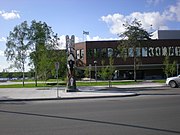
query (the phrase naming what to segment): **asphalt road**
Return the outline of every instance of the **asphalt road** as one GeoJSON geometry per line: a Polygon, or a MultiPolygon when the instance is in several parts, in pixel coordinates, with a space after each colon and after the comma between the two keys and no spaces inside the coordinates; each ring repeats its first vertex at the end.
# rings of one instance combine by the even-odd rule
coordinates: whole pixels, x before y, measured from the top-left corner
{"type": "Polygon", "coordinates": [[[58,101],[29,102],[4,102],[0,103],[0,135],[121,135],[173,135],[180,134],[180,88],[173,89],[169,88],[153,89],[148,89],[137,91],[141,95],[134,97],[115,98],[93,99],[74,100],[58,101]]]}

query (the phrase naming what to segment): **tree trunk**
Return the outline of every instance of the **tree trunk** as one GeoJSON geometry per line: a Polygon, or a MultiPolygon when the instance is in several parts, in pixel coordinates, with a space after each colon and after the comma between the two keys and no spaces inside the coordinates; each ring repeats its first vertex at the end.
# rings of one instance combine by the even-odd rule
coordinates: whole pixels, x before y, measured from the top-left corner
{"type": "Polygon", "coordinates": [[[35,87],[37,87],[37,66],[35,66],[35,87]]]}
{"type": "Polygon", "coordinates": [[[23,86],[24,88],[24,83],[25,79],[24,70],[23,72],[23,86]]]}
{"type": "Polygon", "coordinates": [[[136,78],[136,71],[137,67],[136,60],[136,45],[134,48],[134,81],[136,82],[137,81],[136,78]]]}
{"type": "Polygon", "coordinates": [[[24,86],[25,77],[24,72],[25,70],[24,65],[24,61],[23,64],[23,81],[22,79],[23,83],[23,88],[24,86]]]}

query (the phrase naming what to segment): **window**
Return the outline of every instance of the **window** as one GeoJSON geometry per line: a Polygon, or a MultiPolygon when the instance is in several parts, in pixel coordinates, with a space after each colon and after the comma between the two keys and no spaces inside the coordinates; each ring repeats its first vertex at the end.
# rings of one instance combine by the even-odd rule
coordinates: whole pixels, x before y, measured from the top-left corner
{"type": "Polygon", "coordinates": [[[143,47],[142,50],[142,57],[147,57],[148,56],[147,47],[143,47]]]}
{"type": "Polygon", "coordinates": [[[175,47],[175,52],[176,56],[180,56],[180,47],[175,47]]]}
{"type": "Polygon", "coordinates": [[[79,50],[81,51],[80,54],[80,58],[83,59],[84,57],[84,50],[82,49],[83,50],[79,50]]]}
{"type": "Polygon", "coordinates": [[[105,58],[107,57],[106,48],[103,48],[101,51],[101,55],[104,59],[105,58]]]}
{"type": "Polygon", "coordinates": [[[96,47],[94,50],[94,58],[97,58],[98,57],[98,53],[96,47]]]}
{"type": "Polygon", "coordinates": [[[134,57],[133,48],[129,48],[128,51],[128,56],[130,57],[134,57]]]}
{"type": "Polygon", "coordinates": [[[174,47],[169,47],[169,56],[174,56],[175,52],[174,54],[174,47]]]}
{"type": "Polygon", "coordinates": [[[167,56],[167,47],[163,47],[162,50],[162,56],[167,56]]]}
{"type": "Polygon", "coordinates": [[[127,57],[128,55],[128,49],[124,48],[122,50],[121,57],[127,57]]]}
{"type": "Polygon", "coordinates": [[[137,47],[136,50],[136,56],[138,57],[142,56],[141,55],[140,47],[137,47]]]}
{"type": "Polygon", "coordinates": [[[77,49],[76,54],[77,59],[80,59],[80,50],[78,50],[77,49]]]}
{"type": "Polygon", "coordinates": [[[101,57],[101,49],[100,48],[96,48],[96,56],[97,58],[101,57]]]}
{"type": "Polygon", "coordinates": [[[114,56],[119,58],[120,56],[120,52],[117,48],[115,49],[114,50],[114,56]]]}
{"type": "Polygon", "coordinates": [[[108,57],[112,57],[113,55],[113,49],[112,48],[108,48],[108,57]]]}

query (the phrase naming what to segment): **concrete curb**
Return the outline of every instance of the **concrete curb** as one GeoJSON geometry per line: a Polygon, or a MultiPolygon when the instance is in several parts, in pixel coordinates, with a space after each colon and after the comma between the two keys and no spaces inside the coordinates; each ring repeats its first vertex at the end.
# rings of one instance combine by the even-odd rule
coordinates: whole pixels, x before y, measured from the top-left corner
{"type": "Polygon", "coordinates": [[[36,98],[22,99],[0,99],[0,102],[13,102],[20,101],[18,102],[27,101],[46,101],[50,100],[48,101],[57,100],[67,100],[82,99],[90,99],[105,98],[111,98],[126,97],[138,96],[140,95],[136,93],[132,93],[130,94],[119,95],[121,94],[117,95],[110,95],[96,96],[86,96],[82,97],[84,96],[80,97],[66,97],[52,98],[36,98]]]}

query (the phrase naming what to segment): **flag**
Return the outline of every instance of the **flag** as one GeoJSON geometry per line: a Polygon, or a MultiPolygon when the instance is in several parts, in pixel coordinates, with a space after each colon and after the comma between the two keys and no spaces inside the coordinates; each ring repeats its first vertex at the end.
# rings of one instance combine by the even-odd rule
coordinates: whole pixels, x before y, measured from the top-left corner
{"type": "Polygon", "coordinates": [[[83,31],[84,36],[85,35],[89,35],[89,32],[87,31],[83,31]]]}

